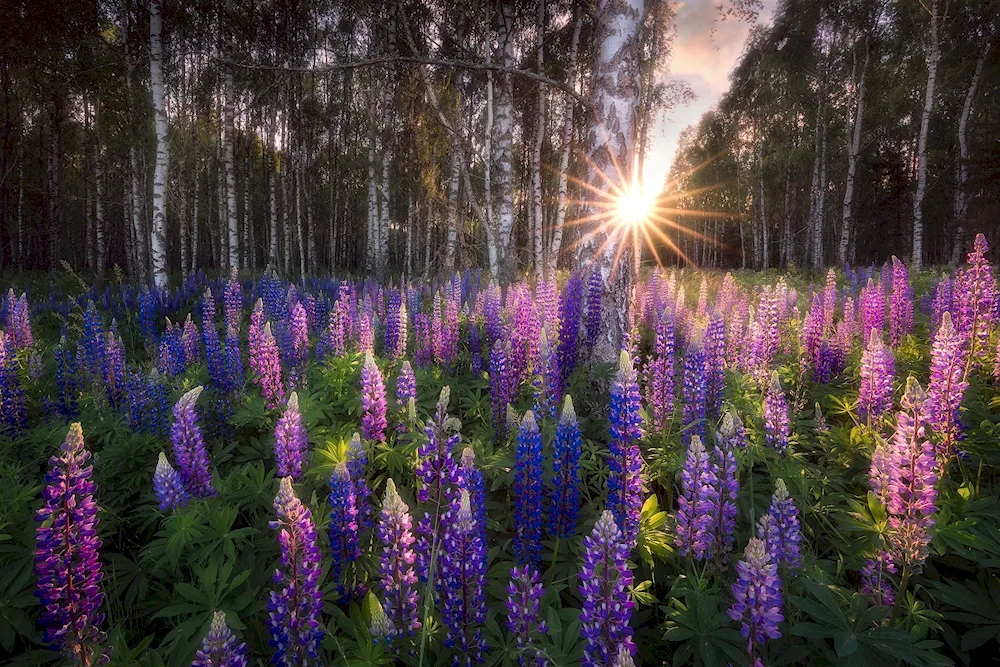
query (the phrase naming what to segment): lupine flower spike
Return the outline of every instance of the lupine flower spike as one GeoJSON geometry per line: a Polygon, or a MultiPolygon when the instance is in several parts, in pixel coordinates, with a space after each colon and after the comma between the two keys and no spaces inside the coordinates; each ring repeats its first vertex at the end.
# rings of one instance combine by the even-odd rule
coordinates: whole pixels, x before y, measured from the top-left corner
{"type": "Polygon", "coordinates": [[[630,547],[634,545],[638,535],[639,519],[644,488],[641,477],[643,462],[638,442],[642,435],[640,410],[641,404],[638,386],[632,360],[627,351],[621,351],[618,374],[612,386],[610,401],[610,456],[609,460],[608,501],[609,508],[623,533],[625,542],[630,547]]]}
{"type": "Polygon", "coordinates": [[[719,498],[718,482],[708,453],[705,449],[700,437],[694,435],[688,448],[687,457],[681,471],[681,494],[678,499],[676,544],[682,556],[690,556],[698,561],[714,556],[716,525],[719,514],[717,507],[719,498]]]}
{"type": "Polygon", "coordinates": [[[277,520],[270,522],[271,528],[277,530],[281,556],[281,565],[272,577],[279,589],[271,592],[268,604],[270,643],[274,650],[271,662],[282,667],[307,667],[320,664],[318,653],[319,643],[324,634],[320,622],[323,599],[320,586],[321,558],[310,510],[302,504],[293,491],[291,478],[283,477],[274,504],[277,520]]]}
{"type": "Polygon", "coordinates": [[[330,547],[332,552],[331,577],[335,582],[339,582],[343,568],[360,557],[358,513],[354,488],[346,462],[341,461],[336,467],[329,481],[329,500],[331,511],[328,530],[330,547]]]}
{"type": "Polygon", "coordinates": [[[178,467],[178,471],[186,489],[193,496],[201,498],[215,495],[210,468],[210,460],[204,441],[196,410],[196,403],[204,388],[200,386],[185,393],[178,401],[173,409],[174,420],[170,433],[174,457],[178,467]]]}
{"type": "Polygon", "coordinates": [[[292,392],[288,400],[286,409],[275,428],[275,443],[274,450],[278,477],[291,477],[293,481],[298,481],[302,475],[304,462],[308,452],[308,437],[300,411],[296,392],[292,392]]]}
{"type": "Polygon", "coordinates": [[[571,396],[565,395],[559,423],[556,429],[552,469],[552,485],[550,489],[549,508],[550,513],[548,525],[550,533],[557,538],[570,538],[575,532],[580,503],[579,464],[582,442],[580,429],[571,396]]]}
{"type": "Polygon", "coordinates": [[[226,622],[226,614],[222,611],[215,611],[213,617],[209,631],[203,640],[201,648],[197,651],[195,660],[191,663],[191,667],[247,667],[246,650],[246,645],[235,637],[226,622]]]}
{"type": "Polygon", "coordinates": [[[97,489],[91,478],[90,452],[86,449],[80,424],[75,422],[70,428],[59,454],[50,458],[43,497],[44,503],[35,516],[42,524],[36,529],[37,547],[35,558],[36,592],[42,608],[40,622],[44,629],[43,641],[51,647],[64,653],[74,662],[87,666],[103,664],[108,660],[99,647],[105,636],[100,629],[104,616],[100,611],[104,597],[101,591],[102,569],[100,558],[101,541],[97,535],[97,505],[93,497],[97,489]]]}
{"type": "Polygon", "coordinates": [[[447,633],[444,643],[446,647],[457,649],[459,653],[453,664],[470,666],[482,662],[486,643],[482,636],[482,624],[486,621],[487,611],[485,587],[486,583],[486,547],[482,540],[471,505],[469,492],[462,488],[458,502],[453,504],[445,519],[445,533],[442,541],[439,583],[442,616],[447,633]]]}
{"type": "Polygon", "coordinates": [[[181,476],[169,463],[164,453],[160,452],[153,478],[154,491],[161,511],[170,511],[183,507],[191,498],[183,483],[181,476]]]}
{"type": "Polygon", "coordinates": [[[793,500],[789,495],[784,481],[779,478],[775,485],[775,489],[768,512],[771,519],[772,533],[766,536],[767,547],[775,562],[786,565],[790,570],[797,570],[801,564],[800,545],[802,538],[798,512],[793,500]]]}
{"type": "Polygon", "coordinates": [[[413,566],[415,556],[412,548],[414,540],[411,530],[412,523],[409,508],[399,495],[391,478],[386,481],[386,490],[382,506],[378,531],[379,537],[384,546],[380,566],[381,585],[384,595],[386,613],[392,625],[391,639],[412,635],[421,625],[418,616],[418,593],[416,587],[417,578],[413,566]]]}
{"type": "Polygon", "coordinates": [[[371,350],[367,350],[365,355],[365,359],[361,374],[361,394],[363,411],[362,424],[362,436],[369,440],[385,442],[387,423],[387,408],[385,384],[382,374],[374,360],[371,350]]]}
{"type": "Polygon", "coordinates": [[[788,403],[779,381],[777,371],[772,373],[771,382],[765,397],[764,406],[764,425],[767,444],[782,454],[786,453],[789,442],[789,426],[788,403]]]}
{"type": "Polygon", "coordinates": [[[759,660],[761,648],[770,639],[776,639],[782,637],[778,625],[783,622],[781,584],[777,574],[777,565],[762,539],[751,537],[745,550],[744,560],[739,561],[736,567],[737,580],[732,586],[733,603],[728,612],[732,619],[740,622],[741,635],[748,640],[747,648],[752,664],[759,660]]]}
{"type": "Polygon", "coordinates": [[[506,589],[507,595],[505,603],[508,615],[506,623],[507,629],[514,635],[518,652],[517,663],[523,667],[530,665],[541,667],[549,663],[540,649],[534,647],[538,635],[548,633],[546,622],[539,617],[540,600],[545,596],[545,589],[540,580],[539,573],[535,568],[527,567],[522,568],[514,567],[511,572],[511,579],[506,589]]]}
{"type": "Polygon", "coordinates": [[[514,489],[514,520],[515,532],[513,542],[514,560],[517,564],[532,566],[537,565],[540,558],[543,513],[539,511],[542,504],[543,464],[542,438],[533,412],[529,410],[525,414],[521,422],[517,440],[514,489]]]}
{"type": "Polygon", "coordinates": [[[632,581],[632,575],[627,565],[630,546],[626,542],[610,511],[605,510],[597,522],[591,535],[583,539],[584,552],[583,563],[579,573],[580,591],[583,602],[581,613],[581,635],[586,641],[582,663],[583,667],[604,667],[612,663],[623,647],[631,657],[635,650],[630,622],[633,605],[629,592],[632,581]]]}

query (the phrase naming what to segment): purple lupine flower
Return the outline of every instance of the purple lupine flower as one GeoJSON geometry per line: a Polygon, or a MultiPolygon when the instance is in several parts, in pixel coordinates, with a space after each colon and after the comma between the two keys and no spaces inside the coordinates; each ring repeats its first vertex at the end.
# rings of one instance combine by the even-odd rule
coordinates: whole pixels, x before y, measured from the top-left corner
{"type": "Polygon", "coordinates": [[[863,352],[859,369],[860,383],[858,414],[861,419],[877,420],[891,410],[893,402],[893,384],[895,377],[895,362],[892,350],[882,343],[880,331],[873,330],[867,347],[863,352]]]}
{"type": "Polygon", "coordinates": [[[305,365],[308,359],[309,350],[308,327],[307,315],[304,307],[300,301],[292,306],[289,321],[289,326],[294,354],[294,359],[295,365],[299,367],[300,371],[305,365]]]}
{"type": "Polygon", "coordinates": [[[20,298],[16,297],[12,287],[8,293],[7,299],[6,328],[12,347],[16,351],[30,347],[33,343],[33,336],[30,321],[30,309],[26,294],[22,293],[20,298]]]}
{"type": "Polygon", "coordinates": [[[767,548],[775,563],[785,564],[790,570],[797,570],[801,565],[800,545],[802,538],[798,512],[793,500],[789,495],[784,481],[779,478],[775,485],[775,489],[768,512],[772,530],[766,537],[767,548]]]}
{"type": "Polygon", "coordinates": [[[360,557],[358,513],[354,488],[346,462],[341,461],[336,467],[329,480],[330,492],[328,498],[331,508],[328,531],[330,548],[332,553],[331,566],[331,576],[334,582],[339,582],[343,568],[360,557]]]}
{"type": "Polygon", "coordinates": [[[832,329],[837,305],[837,294],[836,273],[832,267],[827,272],[825,287],[823,293],[823,316],[824,330],[828,331],[832,329]]]}
{"type": "Polygon", "coordinates": [[[707,277],[702,276],[699,288],[699,294],[695,314],[697,318],[703,318],[707,313],[708,289],[707,277]]]}
{"type": "Polygon", "coordinates": [[[579,589],[583,602],[581,613],[581,635],[586,641],[582,663],[583,667],[603,667],[610,664],[619,651],[619,647],[623,647],[632,655],[635,650],[630,622],[633,605],[629,592],[632,582],[632,574],[627,565],[630,545],[621,532],[611,512],[606,509],[597,522],[591,535],[583,539],[584,554],[582,566],[579,573],[579,589]]]}
{"type": "Polygon", "coordinates": [[[745,550],[744,559],[736,564],[737,581],[732,585],[733,604],[728,611],[731,618],[741,624],[741,633],[748,641],[748,653],[752,661],[759,659],[759,650],[768,640],[782,637],[778,625],[783,622],[781,582],[777,574],[777,565],[762,539],[750,538],[745,550]]]}
{"type": "Polygon", "coordinates": [[[320,620],[323,602],[320,578],[322,573],[321,558],[311,512],[294,493],[291,477],[282,477],[274,504],[277,520],[270,521],[270,527],[278,532],[282,566],[276,569],[272,579],[281,588],[271,592],[268,600],[270,645],[274,650],[272,662],[283,667],[303,667],[320,663],[318,655],[319,643],[324,635],[320,620]]]}
{"type": "Polygon", "coordinates": [[[539,617],[540,601],[545,596],[545,589],[541,582],[537,569],[529,567],[511,569],[510,581],[506,588],[507,596],[505,603],[507,611],[506,627],[514,636],[518,654],[517,658],[519,666],[524,667],[530,664],[540,667],[548,664],[547,659],[542,651],[534,646],[539,635],[548,633],[547,623],[539,617]]]}
{"type": "Polygon", "coordinates": [[[711,316],[706,332],[705,341],[707,405],[708,414],[716,417],[721,413],[725,376],[725,352],[726,348],[725,331],[725,322],[720,312],[714,312],[711,316]]]}
{"type": "Polygon", "coordinates": [[[485,544],[477,524],[476,514],[472,511],[469,490],[462,489],[458,500],[446,514],[440,561],[438,584],[443,622],[447,630],[444,645],[459,651],[452,664],[470,666],[483,662],[483,653],[487,646],[482,634],[482,626],[486,619],[487,611],[485,588],[486,584],[487,556],[485,544]]]}
{"type": "Polygon", "coordinates": [[[479,377],[483,370],[483,361],[480,324],[470,318],[467,331],[467,343],[470,353],[470,371],[473,376],[479,377]]]}
{"type": "Polygon", "coordinates": [[[883,549],[878,551],[874,557],[866,559],[861,571],[861,593],[868,597],[873,604],[892,606],[895,602],[895,591],[888,573],[895,574],[898,570],[891,552],[883,549]]]}
{"type": "Polygon", "coordinates": [[[734,450],[731,446],[727,447],[727,439],[720,433],[717,446],[713,452],[712,472],[717,482],[716,501],[713,510],[714,515],[713,522],[716,531],[714,546],[718,554],[727,559],[733,548],[735,538],[739,491],[738,466],[734,450]]]}
{"type": "Polygon", "coordinates": [[[407,405],[411,398],[416,399],[416,379],[411,365],[409,361],[404,361],[401,366],[397,379],[396,388],[396,399],[397,405],[400,409],[405,411],[407,405]]]}
{"type": "Polygon", "coordinates": [[[187,366],[194,363],[199,359],[199,339],[200,337],[198,329],[192,318],[191,314],[189,313],[184,323],[181,337],[184,362],[187,366]]]}
{"type": "Polygon", "coordinates": [[[372,509],[370,503],[371,490],[368,484],[366,469],[368,462],[368,454],[359,433],[355,432],[350,439],[345,456],[346,464],[351,479],[355,497],[356,506],[358,510],[358,523],[359,533],[364,534],[373,526],[372,509]]]}
{"type": "Polygon", "coordinates": [[[903,410],[898,413],[896,431],[888,447],[888,464],[887,507],[890,538],[895,561],[910,567],[911,571],[919,571],[928,554],[930,539],[929,531],[933,527],[936,496],[937,470],[934,447],[924,433],[927,420],[927,395],[914,378],[910,377],[901,402],[903,410]]]}
{"type": "MultiPolygon", "coordinates": [[[[358,323],[358,343],[359,351],[363,353],[374,352],[375,325],[373,321],[373,314],[366,308],[359,314],[358,323]]],[[[370,302],[366,299],[366,304],[370,307],[370,302]]]]}
{"type": "Polygon", "coordinates": [[[541,417],[553,417],[560,401],[561,387],[561,379],[554,348],[550,343],[544,326],[541,333],[539,360],[533,384],[536,407],[541,417]]]}
{"type": "MultiPolygon", "coordinates": [[[[978,233],[973,246],[973,252],[968,255],[968,266],[958,274],[954,291],[956,316],[955,327],[965,346],[967,353],[966,362],[969,367],[978,366],[986,355],[992,328],[998,317],[996,310],[997,298],[997,284],[992,272],[992,267],[985,256],[989,248],[984,234],[978,233]]],[[[968,369],[962,379],[967,379],[968,369]]]]}
{"type": "Polygon", "coordinates": [[[825,334],[824,323],[823,298],[821,294],[814,294],[811,300],[809,309],[803,324],[801,339],[804,357],[810,361],[815,367],[825,334]]]}
{"type": "Polygon", "coordinates": [[[297,481],[301,478],[305,459],[308,454],[308,437],[303,419],[301,415],[296,392],[291,392],[285,411],[275,426],[275,439],[274,452],[278,477],[291,477],[293,481],[297,481]]]}
{"type": "Polygon", "coordinates": [[[892,255],[892,288],[889,311],[890,337],[890,344],[894,347],[899,345],[903,336],[912,332],[914,312],[913,290],[910,284],[906,265],[892,255]]]}
{"type": "Polygon", "coordinates": [[[398,308],[395,341],[394,347],[390,348],[389,353],[395,358],[400,358],[406,355],[408,339],[408,329],[409,317],[405,300],[401,300],[398,308]]]}
{"type": "Polygon", "coordinates": [[[641,478],[643,461],[638,442],[642,436],[641,423],[641,403],[635,371],[628,353],[623,350],[620,356],[618,374],[611,387],[609,420],[610,424],[608,495],[609,508],[622,531],[624,542],[630,549],[637,539],[644,486],[641,478]]]}
{"type": "Polygon", "coordinates": [[[765,288],[759,298],[754,325],[750,353],[748,361],[748,368],[760,382],[764,382],[768,376],[775,356],[779,346],[778,300],[776,290],[765,288]]]}
{"type": "Polygon", "coordinates": [[[44,629],[43,641],[52,648],[61,651],[75,663],[86,665],[104,664],[98,645],[105,637],[99,628],[105,617],[100,611],[104,596],[100,588],[103,575],[100,559],[101,539],[97,536],[98,508],[93,496],[97,489],[92,477],[91,454],[85,447],[80,423],[72,423],[58,455],[51,457],[43,491],[44,505],[37,511],[36,518],[41,523],[36,530],[37,546],[35,555],[36,593],[43,610],[39,620],[44,629]]]}
{"type": "Polygon", "coordinates": [[[187,491],[197,499],[215,495],[210,468],[211,463],[198,420],[196,403],[204,388],[200,386],[185,393],[177,402],[172,410],[174,420],[170,430],[173,455],[181,478],[187,491]]]}
{"type": "Polygon", "coordinates": [[[580,429],[571,396],[565,395],[561,415],[556,429],[552,465],[552,483],[549,496],[549,533],[559,539],[571,537],[575,533],[580,504],[579,464],[582,442],[580,429]]]}
{"type": "Polygon", "coordinates": [[[728,410],[723,416],[719,429],[718,434],[721,439],[720,444],[724,447],[734,450],[745,450],[749,443],[745,427],[738,414],[728,410]]]}
{"type": "Polygon", "coordinates": [[[650,410],[652,431],[659,433],[665,433],[674,410],[675,370],[675,336],[673,319],[669,309],[664,309],[656,325],[653,352],[652,356],[647,365],[645,374],[646,386],[646,400],[650,410]]]}
{"type": "Polygon", "coordinates": [[[675,543],[682,556],[690,556],[696,560],[704,560],[712,557],[715,552],[715,540],[719,515],[719,483],[708,452],[705,449],[700,437],[696,435],[692,437],[680,475],[681,481],[681,493],[678,498],[678,507],[676,519],[676,534],[675,543]]]}
{"type": "Polygon", "coordinates": [[[191,663],[191,667],[247,667],[246,646],[244,642],[240,642],[234,635],[226,623],[226,615],[224,611],[215,611],[212,620],[209,631],[203,640],[201,648],[197,651],[195,660],[191,663]]]}
{"type": "Polygon", "coordinates": [[[433,351],[431,339],[431,331],[430,316],[425,313],[416,313],[414,317],[414,335],[415,339],[414,362],[418,367],[427,367],[431,365],[433,360],[433,351]]]}
{"type": "Polygon", "coordinates": [[[159,455],[153,478],[154,491],[158,501],[160,510],[168,512],[183,507],[190,499],[190,495],[185,487],[182,479],[178,472],[170,465],[165,455],[162,451],[159,455]]]}
{"type": "Polygon", "coordinates": [[[232,330],[238,333],[241,327],[241,314],[243,306],[243,296],[241,286],[234,274],[228,282],[224,294],[224,311],[227,330],[232,330]]]}
{"type": "Polygon", "coordinates": [[[964,370],[967,351],[959,334],[953,326],[950,313],[946,312],[942,317],[942,323],[934,337],[931,349],[930,380],[928,385],[929,407],[928,422],[938,439],[938,459],[940,464],[944,465],[956,451],[957,443],[962,437],[964,427],[961,420],[960,411],[962,401],[969,385],[964,378],[964,370]]]}
{"type": "Polygon", "coordinates": [[[409,508],[398,494],[393,479],[386,480],[386,489],[378,527],[378,535],[384,546],[380,562],[381,587],[384,593],[385,611],[392,625],[391,639],[411,635],[421,626],[418,616],[418,592],[416,586],[417,578],[413,568],[415,556],[412,547],[414,540],[411,530],[411,520],[409,508]]]}
{"type": "Polygon", "coordinates": [[[229,328],[226,338],[223,360],[223,390],[229,392],[238,392],[245,382],[239,338],[235,330],[229,328]]]}
{"type": "Polygon", "coordinates": [[[251,365],[257,364],[257,372],[255,380],[259,387],[269,409],[275,409],[283,400],[285,390],[281,372],[281,360],[277,342],[271,330],[270,321],[264,324],[257,348],[255,349],[251,344],[250,353],[251,365]]]}
{"type": "Polygon", "coordinates": [[[944,313],[952,311],[952,281],[946,277],[940,280],[935,287],[932,303],[931,322],[931,331],[936,332],[940,327],[944,313]]]}
{"type": "Polygon", "coordinates": [[[562,388],[567,386],[569,378],[576,368],[578,356],[581,318],[583,309],[583,279],[577,271],[569,276],[559,298],[558,344],[557,349],[558,365],[560,369],[562,388]]]}
{"type": "Polygon", "coordinates": [[[515,461],[513,494],[514,510],[513,514],[515,531],[513,541],[513,553],[515,563],[527,566],[537,566],[540,558],[541,546],[543,513],[538,510],[542,507],[543,465],[542,437],[533,412],[529,409],[523,416],[518,434],[515,461]]]}
{"type": "Polygon", "coordinates": [[[459,315],[459,304],[456,298],[449,297],[446,302],[441,332],[442,354],[442,367],[451,368],[457,363],[460,336],[459,331],[460,324],[459,315]]]}
{"type": "Polygon", "coordinates": [[[362,424],[362,434],[364,438],[374,441],[384,442],[386,437],[387,419],[387,406],[385,385],[382,374],[376,363],[370,349],[365,353],[365,360],[361,372],[361,394],[363,411],[362,424]]]}
{"type": "Polygon", "coordinates": [[[683,363],[682,405],[682,422],[684,429],[683,436],[684,442],[689,442],[693,436],[705,437],[707,431],[706,424],[707,396],[707,363],[705,351],[701,345],[696,341],[689,347],[683,363]]]}
{"type": "Polygon", "coordinates": [[[885,327],[885,293],[881,285],[869,279],[867,286],[861,290],[859,297],[859,305],[861,313],[861,337],[863,341],[869,340],[872,330],[883,331],[885,327]]]}
{"type": "Polygon", "coordinates": [[[251,312],[248,333],[249,363],[251,371],[259,375],[262,373],[263,365],[263,335],[265,323],[263,309],[263,300],[259,298],[251,312]]]}
{"type": "Polygon", "coordinates": [[[594,269],[589,276],[587,288],[587,302],[586,327],[587,341],[588,347],[593,347],[596,343],[600,331],[601,319],[601,307],[603,284],[602,278],[599,270],[594,269]]]}
{"type": "Polygon", "coordinates": [[[496,340],[490,355],[490,393],[492,409],[494,436],[497,441],[501,441],[507,436],[506,417],[507,407],[514,398],[515,385],[509,364],[508,347],[500,340],[496,340]]]}
{"type": "Polygon", "coordinates": [[[764,427],[767,444],[782,454],[786,453],[789,443],[789,420],[787,399],[781,387],[777,372],[774,370],[764,401],[764,427]]]}
{"type": "Polygon", "coordinates": [[[335,302],[328,318],[328,343],[330,353],[336,356],[343,356],[346,349],[346,304],[339,300],[335,302]]]}
{"type": "Polygon", "coordinates": [[[111,405],[118,406],[124,401],[125,387],[124,373],[126,364],[124,344],[117,332],[117,323],[113,321],[110,330],[105,333],[105,347],[103,377],[106,394],[111,405]]]}

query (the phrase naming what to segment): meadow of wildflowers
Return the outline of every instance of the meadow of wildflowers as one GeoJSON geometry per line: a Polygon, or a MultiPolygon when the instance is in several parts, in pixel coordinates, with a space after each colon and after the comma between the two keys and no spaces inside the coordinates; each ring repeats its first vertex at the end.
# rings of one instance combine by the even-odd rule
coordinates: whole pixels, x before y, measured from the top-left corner
{"type": "Polygon", "coordinates": [[[188,277],[171,289],[19,282],[0,305],[0,656],[11,665],[251,666],[364,665],[984,665],[1000,650],[1000,303],[990,250],[979,236],[961,267],[914,272],[895,257],[881,267],[847,267],[818,276],[654,270],[634,286],[620,359],[600,364],[590,354],[601,327],[601,279],[585,271],[500,287],[473,270],[424,282],[380,284],[367,280],[188,277]]]}

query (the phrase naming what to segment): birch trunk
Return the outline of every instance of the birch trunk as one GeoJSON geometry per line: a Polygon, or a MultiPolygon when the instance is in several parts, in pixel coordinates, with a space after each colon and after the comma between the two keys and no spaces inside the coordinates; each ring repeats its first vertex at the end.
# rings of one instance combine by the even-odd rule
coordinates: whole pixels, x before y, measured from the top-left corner
{"type": "MultiPolygon", "coordinates": [[[[102,150],[99,133],[97,133],[97,147],[94,172],[95,182],[95,211],[94,222],[96,265],[97,276],[103,279],[105,269],[104,200],[105,195],[102,150]]],[[[97,117],[99,121],[100,110],[98,106],[97,117]]]]}
{"type": "Polygon", "coordinates": [[[162,22],[162,0],[150,0],[150,77],[156,140],[156,156],[153,183],[152,206],[152,223],[150,240],[152,276],[155,285],[163,289],[167,283],[166,226],[167,222],[166,195],[168,172],[167,118],[165,104],[165,92],[162,62],[163,58],[161,38],[162,22]]]}
{"type": "Polygon", "coordinates": [[[228,270],[236,273],[240,272],[239,240],[237,220],[237,200],[234,157],[235,127],[234,119],[235,111],[235,95],[232,71],[230,67],[226,67],[224,78],[225,91],[224,128],[225,137],[224,142],[225,175],[226,189],[226,209],[228,240],[228,270]]]}
{"type": "MultiPolygon", "coordinates": [[[[555,276],[558,264],[567,210],[568,194],[568,169],[573,137],[573,118],[575,101],[570,97],[566,96],[562,133],[562,149],[560,157],[556,212],[548,255],[548,274],[550,278],[555,276]]],[[[582,13],[576,8],[569,57],[569,85],[575,90],[577,83],[577,63],[579,42],[583,19],[582,13]]]]}
{"type": "Polygon", "coordinates": [[[365,269],[370,275],[374,270],[376,253],[378,209],[376,175],[375,169],[376,155],[374,132],[369,145],[368,160],[368,201],[366,247],[365,269]]]}
{"type": "MultiPolygon", "coordinates": [[[[494,118],[494,79],[492,70],[488,70],[487,74],[485,143],[484,152],[484,197],[486,224],[485,229],[490,276],[498,276],[498,258],[492,190],[492,146],[494,118]]],[[[492,65],[493,47],[492,43],[488,43],[486,49],[487,66],[492,65]]]]}
{"type": "Polygon", "coordinates": [[[445,273],[452,273],[455,269],[455,262],[457,231],[459,180],[459,156],[457,147],[453,147],[450,162],[450,170],[448,190],[447,213],[447,231],[445,247],[445,273]]]}
{"type": "Polygon", "coordinates": [[[856,174],[858,157],[860,152],[864,112],[866,77],[869,60],[869,51],[866,43],[866,52],[857,91],[857,101],[851,138],[848,145],[848,166],[843,205],[841,234],[838,249],[838,263],[844,265],[847,260],[850,241],[854,233],[853,228],[854,223],[853,210],[854,185],[856,174]]]}
{"type": "Polygon", "coordinates": [[[917,185],[913,202],[913,225],[911,267],[919,272],[923,259],[923,201],[926,191],[927,169],[927,142],[930,118],[933,110],[937,71],[941,55],[938,31],[938,0],[930,0],[930,34],[925,55],[928,74],[917,149],[917,185]]]}
{"type": "Polygon", "coordinates": [[[84,99],[84,126],[85,160],[84,166],[86,174],[84,178],[85,198],[85,251],[84,258],[88,270],[95,270],[96,260],[93,238],[94,232],[93,200],[90,176],[93,172],[92,135],[90,107],[89,100],[84,99]]]}
{"type": "Polygon", "coordinates": [[[130,165],[131,169],[130,188],[130,215],[134,242],[135,260],[138,274],[142,275],[144,279],[148,276],[149,268],[146,255],[146,235],[143,228],[143,216],[142,212],[143,206],[140,191],[140,170],[137,149],[130,147],[130,165]]]}
{"type": "Polygon", "coordinates": [[[823,138],[825,134],[823,126],[823,102],[821,98],[817,107],[814,134],[814,157],[810,195],[809,228],[809,242],[808,246],[811,268],[817,272],[822,266],[822,206],[820,202],[824,188],[822,181],[822,164],[823,138]]]}
{"type": "Polygon", "coordinates": [[[199,168],[196,160],[193,182],[193,193],[192,212],[190,224],[191,230],[191,248],[189,258],[189,263],[185,268],[189,271],[196,271],[198,268],[198,259],[200,235],[199,214],[200,189],[199,176],[199,168]]]}
{"type": "Polygon", "coordinates": [[[966,95],[958,127],[958,137],[960,153],[956,168],[956,188],[953,205],[953,211],[955,222],[954,237],[950,264],[955,265],[959,263],[965,243],[965,225],[970,198],[966,188],[968,179],[969,152],[967,138],[967,126],[979,82],[986,59],[992,45],[988,40],[980,54],[972,80],[966,95]]]}
{"type": "MultiPolygon", "coordinates": [[[[546,94],[543,86],[540,82],[537,87],[537,106],[536,129],[531,164],[533,212],[533,261],[536,280],[541,280],[544,272],[542,186],[541,167],[542,151],[545,130],[546,94]]],[[[537,46],[536,65],[539,75],[544,74],[544,41],[545,19],[545,0],[538,0],[536,29],[538,42],[537,46]]]]}
{"type": "Polygon", "coordinates": [[[296,220],[295,228],[297,240],[299,265],[299,275],[300,279],[304,279],[306,274],[306,249],[304,236],[303,203],[303,198],[302,185],[303,181],[301,163],[301,153],[295,170],[295,198],[296,220]]]}
{"type": "Polygon", "coordinates": [[[276,120],[272,109],[269,131],[267,154],[270,158],[268,185],[269,213],[269,238],[267,270],[271,272],[277,271],[278,255],[278,220],[277,197],[278,181],[281,176],[281,166],[280,159],[275,149],[276,120]]]}
{"type": "Polygon", "coordinates": [[[23,223],[24,201],[24,188],[23,161],[19,161],[18,168],[17,226],[16,229],[18,265],[23,268],[25,266],[24,247],[24,239],[23,235],[24,227],[23,223]]]}
{"type": "MultiPolygon", "coordinates": [[[[498,200],[496,213],[497,217],[496,242],[498,277],[502,284],[508,284],[514,280],[516,272],[516,253],[510,248],[514,222],[513,177],[513,133],[514,125],[513,92],[511,75],[505,72],[499,74],[500,82],[496,96],[496,136],[494,146],[494,183],[496,187],[498,200]]],[[[497,57],[502,67],[514,68],[514,10],[511,3],[502,3],[498,18],[498,32],[497,57]]]]}
{"type": "MultiPolygon", "coordinates": [[[[594,40],[597,50],[593,72],[592,99],[593,120],[588,130],[588,184],[598,192],[610,193],[628,187],[632,181],[637,127],[636,116],[640,93],[640,30],[645,0],[601,0],[597,11],[594,40]]],[[[612,363],[618,358],[624,334],[627,329],[627,300],[630,288],[632,254],[627,247],[629,235],[623,226],[608,224],[607,215],[601,203],[590,206],[580,245],[584,263],[600,273],[602,288],[602,300],[600,334],[593,350],[594,360],[612,363]]]]}
{"type": "Polygon", "coordinates": [[[407,275],[412,275],[413,268],[412,259],[414,223],[413,210],[413,198],[412,192],[408,194],[407,205],[407,220],[405,234],[406,234],[405,257],[405,269],[407,275]]]}

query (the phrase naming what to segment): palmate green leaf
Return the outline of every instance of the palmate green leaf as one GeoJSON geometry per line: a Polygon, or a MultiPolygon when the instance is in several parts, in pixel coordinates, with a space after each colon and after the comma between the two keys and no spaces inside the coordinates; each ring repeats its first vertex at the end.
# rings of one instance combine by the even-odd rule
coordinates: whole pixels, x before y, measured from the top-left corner
{"type": "Polygon", "coordinates": [[[669,606],[660,608],[667,617],[665,640],[680,644],[674,652],[673,665],[701,664],[705,667],[723,666],[729,663],[742,664],[746,662],[746,652],[745,641],[725,609],[720,610],[720,598],[697,590],[686,595],[683,601],[678,598],[671,598],[669,606]]]}
{"type": "Polygon", "coordinates": [[[34,583],[32,575],[32,569],[26,565],[19,567],[8,567],[0,570],[0,645],[8,652],[13,649],[17,636],[29,638],[33,631],[33,624],[27,612],[39,602],[34,595],[34,583]]]}

